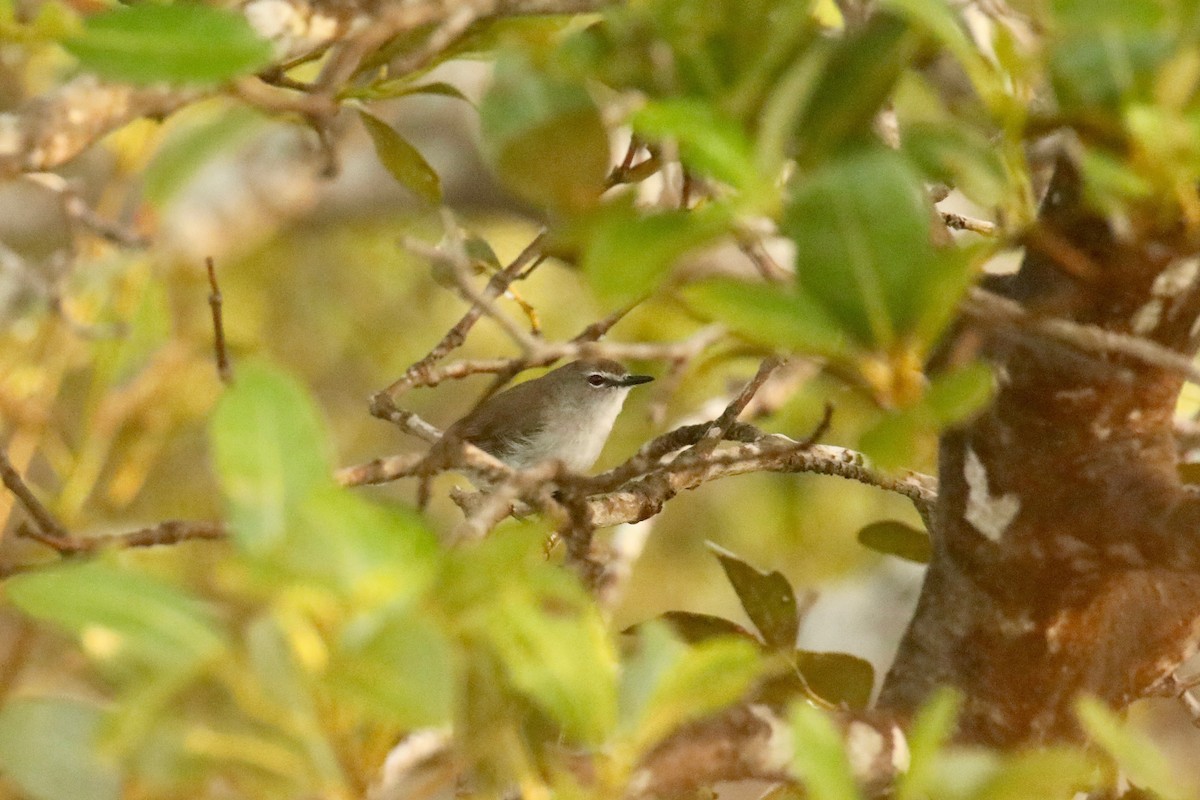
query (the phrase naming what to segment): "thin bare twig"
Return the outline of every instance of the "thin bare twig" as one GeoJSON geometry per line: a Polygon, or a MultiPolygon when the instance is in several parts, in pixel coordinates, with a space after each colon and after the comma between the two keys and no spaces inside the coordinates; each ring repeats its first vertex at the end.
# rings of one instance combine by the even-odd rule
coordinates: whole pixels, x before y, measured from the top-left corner
{"type": "Polygon", "coordinates": [[[998,228],[996,224],[989,221],[973,218],[947,211],[940,211],[943,222],[950,229],[968,231],[986,236],[997,236],[998,228]]]}
{"type": "MultiPolygon", "coordinates": [[[[424,357],[409,367],[402,377],[375,396],[385,395],[388,399],[393,400],[405,391],[416,386],[436,385],[427,382],[435,364],[464,342],[469,331],[483,314],[483,309],[474,304],[463,316],[424,357]]],[[[501,295],[513,281],[518,279],[524,269],[540,257],[548,233],[543,229],[511,263],[491,278],[481,294],[491,300],[501,295]]]]}
{"type": "Polygon", "coordinates": [[[24,179],[48,190],[57,196],[69,224],[82,227],[103,239],[118,246],[134,249],[143,249],[149,245],[149,238],[116,222],[104,218],[88,205],[70,181],[60,175],[50,172],[30,172],[23,175],[24,179]]]}
{"type": "Polygon", "coordinates": [[[33,493],[8,458],[6,449],[0,447],[0,480],[4,485],[21,503],[33,520],[38,530],[47,538],[59,541],[67,541],[72,538],[67,530],[41,502],[33,493]]]}
{"type": "Polygon", "coordinates": [[[529,334],[500,310],[486,290],[482,292],[475,289],[470,280],[470,260],[465,251],[465,244],[452,223],[447,229],[456,232],[448,234],[448,240],[435,248],[419,240],[406,238],[403,243],[406,249],[431,262],[440,262],[447,267],[462,298],[497,323],[522,351],[528,353],[537,348],[537,339],[529,334]]]}
{"type": "Polygon", "coordinates": [[[208,300],[210,306],[214,333],[214,346],[217,370],[220,380],[227,385],[232,382],[232,370],[227,350],[222,311],[223,305],[223,297],[217,280],[213,258],[210,256],[205,259],[206,268],[210,289],[208,300]]]}
{"type": "Polygon", "coordinates": [[[777,357],[772,356],[763,360],[755,375],[727,406],[719,417],[715,420],[701,441],[697,442],[692,448],[698,455],[714,448],[721,440],[725,439],[729,430],[736,422],[738,417],[749,403],[757,392],[783,361],[777,357]]]}
{"type": "Polygon", "coordinates": [[[29,526],[18,528],[18,535],[43,544],[64,556],[88,554],[107,549],[140,548],[173,545],[186,541],[203,540],[222,540],[228,535],[222,524],[212,522],[176,520],[170,520],[122,534],[79,538],[68,536],[61,538],[50,537],[29,526]]]}

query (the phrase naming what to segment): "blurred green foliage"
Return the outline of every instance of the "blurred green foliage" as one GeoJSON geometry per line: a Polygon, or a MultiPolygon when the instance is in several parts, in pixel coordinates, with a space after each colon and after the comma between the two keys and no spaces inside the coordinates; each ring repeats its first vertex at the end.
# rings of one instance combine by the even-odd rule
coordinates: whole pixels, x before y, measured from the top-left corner
{"type": "MultiPolygon", "coordinates": [[[[547,522],[512,520],[476,546],[446,546],[455,514],[441,491],[425,517],[413,510],[409,487],[347,490],[334,484],[333,469],[400,448],[393,430],[367,416],[365,399],[425,353],[464,310],[427,269],[395,246],[399,235],[436,239],[442,222],[426,207],[454,197],[429,145],[396,124],[383,101],[475,97],[439,76],[392,74],[388,64],[429,44],[424,28],[385,42],[337,97],[356,109],[378,163],[424,205],[344,220],[316,208],[260,224],[259,239],[228,244],[211,224],[237,380],[223,388],[212,370],[206,282],[195,264],[160,244],[140,253],[81,238],[70,274],[39,277],[55,291],[4,291],[0,396],[9,453],[71,530],[124,530],[169,517],[222,518],[231,540],[43,564],[30,544],[6,538],[6,557],[38,567],[7,578],[0,751],[6,794],[33,797],[362,797],[389,749],[411,730],[448,727],[483,795],[520,787],[528,797],[620,797],[648,752],[683,725],[749,697],[791,708],[794,766],[812,798],[858,797],[840,735],[821,707],[868,704],[874,668],[851,653],[796,650],[804,608],[794,589],[864,572],[880,562],[861,545],[919,562],[928,558],[929,539],[903,500],[817,476],[752,475],[675,498],[658,518],[622,606],[607,616],[544,544],[547,522]],[[567,754],[585,745],[600,756],[592,782],[577,786],[567,754]]],[[[884,465],[930,471],[936,433],[976,412],[990,398],[992,375],[984,364],[931,375],[923,371],[960,297],[998,244],[939,245],[926,183],[941,181],[1013,225],[1033,218],[1035,192],[1024,146],[1049,126],[1074,127],[1091,202],[1116,214],[1137,203],[1200,223],[1197,9],[1193,2],[1019,2],[1043,46],[1021,47],[1016,25],[996,24],[982,49],[940,0],[886,0],[868,24],[846,32],[832,3],[782,0],[640,0],[585,17],[482,20],[427,66],[471,55],[496,66],[477,108],[482,154],[498,180],[550,229],[556,258],[517,286],[551,339],[565,339],[623,304],[641,300],[613,333],[637,342],[677,340],[716,319],[733,333],[685,368],[678,383],[632,399],[602,467],[744,380],[760,357],[779,350],[813,365],[763,426],[803,439],[830,398],[838,410],[826,441],[865,449],[884,465]],[[773,283],[750,271],[692,272],[685,266],[712,246],[743,242],[766,223],[794,250],[794,276],[773,283]],[[627,131],[643,144],[622,185],[610,179],[627,131]],[[883,147],[873,129],[882,108],[896,111],[899,148],[883,147]],[[948,60],[954,92],[932,68],[948,60]]],[[[235,12],[189,3],[143,4],[93,13],[51,0],[29,9],[0,1],[6,80],[39,92],[84,69],[115,79],[214,86],[265,67],[270,51],[235,12]]],[[[938,695],[910,729],[911,766],[895,788],[899,799],[1057,797],[1112,782],[1115,765],[1167,797],[1186,797],[1188,785],[1144,738],[1098,705],[1082,702],[1079,715],[1102,752],[1057,748],[1008,755],[949,746],[957,699],[938,695]]],[[[111,137],[95,205],[149,227],[197,217],[196,188],[296,121],[229,96],[195,102],[162,124],[135,123],[111,137]]],[[[513,256],[537,227],[509,208],[462,215],[485,264],[513,256]]],[[[467,410],[485,384],[478,378],[405,397],[410,408],[442,426],[467,410]]],[[[484,322],[461,354],[491,356],[511,348],[484,322]]]]}

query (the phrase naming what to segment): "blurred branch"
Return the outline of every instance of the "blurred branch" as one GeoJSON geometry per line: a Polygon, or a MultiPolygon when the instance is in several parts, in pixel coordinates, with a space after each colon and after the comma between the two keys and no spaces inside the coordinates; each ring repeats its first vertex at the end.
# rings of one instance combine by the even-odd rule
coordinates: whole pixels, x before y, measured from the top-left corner
{"type": "Polygon", "coordinates": [[[199,92],[158,87],[136,87],[102,82],[94,76],[84,75],[49,93],[32,98],[11,111],[0,114],[0,178],[11,178],[25,172],[42,172],[55,169],[76,156],[108,133],[134,120],[144,117],[161,117],[202,96],[199,92]]]}
{"type": "MultiPolygon", "coordinates": [[[[706,787],[723,782],[754,780],[790,784],[796,780],[793,764],[794,745],[789,724],[777,711],[763,704],[740,704],[681,726],[643,756],[627,783],[627,800],[690,797],[706,787]]],[[[450,731],[443,729],[421,729],[404,738],[388,755],[378,779],[368,794],[368,800],[403,800],[432,797],[458,782],[466,766],[450,731]]],[[[856,781],[872,797],[908,769],[909,754],[907,742],[897,723],[888,718],[842,710],[833,713],[856,781]]],[[[592,756],[572,751],[567,764],[583,787],[593,786],[597,773],[592,756]]]]}
{"type": "Polygon", "coordinates": [[[947,228],[968,231],[987,236],[995,236],[998,231],[997,225],[992,222],[969,217],[948,211],[940,211],[941,217],[947,228]]]}
{"type": "MultiPolygon", "coordinates": [[[[478,374],[504,374],[515,368],[517,372],[525,369],[550,365],[558,360],[596,357],[614,359],[684,361],[691,359],[721,338],[725,332],[724,328],[715,325],[703,328],[688,338],[671,342],[593,342],[576,339],[566,342],[537,342],[534,352],[515,358],[477,359],[450,363],[440,368],[425,367],[418,378],[414,379],[410,386],[433,387],[449,380],[455,380],[478,374]]],[[[376,396],[386,395],[387,389],[376,396]]]]}
{"type": "Polygon", "coordinates": [[[1200,385],[1200,370],[1189,357],[1148,339],[1115,332],[1098,326],[1075,322],[1060,318],[1035,316],[1017,302],[983,289],[972,288],[963,303],[963,313],[980,323],[1013,327],[1070,345],[1078,350],[1098,355],[1122,355],[1146,365],[1163,369],[1186,378],[1190,382],[1200,385]]]}
{"type": "Polygon", "coordinates": [[[149,245],[149,239],[136,231],[104,218],[88,205],[68,180],[57,174],[46,172],[32,172],[25,175],[25,179],[50,191],[58,197],[69,224],[73,226],[80,226],[114,245],[134,249],[142,249],[149,245]]]}
{"type": "Polygon", "coordinates": [[[37,529],[45,538],[61,542],[71,540],[70,534],[33,493],[10,461],[7,452],[4,448],[0,448],[0,480],[9,491],[17,498],[33,520],[37,529]]]}
{"type": "Polygon", "coordinates": [[[89,554],[108,549],[139,548],[174,545],[185,541],[206,540],[221,540],[227,537],[227,531],[220,523],[200,521],[168,520],[148,527],[121,534],[79,538],[68,536],[61,538],[52,537],[28,526],[18,528],[18,536],[31,539],[47,546],[63,556],[89,554]]]}
{"type": "Polygon", "coordinates": [[[232,380],[232,370],[227,352],[222,310],[223,299],[216,276],[214,261],[211,256],[206,258],[205,263],[210,289],[208,300],[210,306],[214,333],[214,347],[218,374],[222,383],[229,385],[232,380]]]}
{"type": "MultiPolygon", "coordinates": [[[[349,2],[339,6],[302,0],[251,0],[241,10],[253,27],[285,53],[282,63],[262,70],[262,78],[246,78],[235,82],[232,91],[246,101],[274,113],[299,112],[315,122],[335,115],[340,108],[334,98],[367,57],[396,36],[432,25],[434,31],[422,46],[392,68],[395,75],[420,69],[457,40],[475,21],[504,16],[587,13],[605,8],[612,0],[457,0],[415,0],[385,3],[349,2]],[[326,67],[311,91],[289,91],[307,86],[286,80],[285,69],[331,50],[326,67]]],[[[158,86],[143,87],[104,82],[92,75],[84,75],[51,92],[30,99],[11,111],[0,113],[0,180],[24,173],[49,171],[60,167],[111,132],[139,118],[161,118],[213,92],[158,86]]]]}

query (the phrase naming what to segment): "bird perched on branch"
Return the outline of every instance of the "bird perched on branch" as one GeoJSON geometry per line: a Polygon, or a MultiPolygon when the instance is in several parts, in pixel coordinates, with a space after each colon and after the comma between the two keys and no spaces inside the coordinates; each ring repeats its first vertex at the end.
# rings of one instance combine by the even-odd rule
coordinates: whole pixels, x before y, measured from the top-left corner
{"type": "Polygon", "coordinates": [[[544,461],[557,459],[575,473],[589,469],[597,460],[631,388],[654,380],[651,376],[630,374],[623,365],[610,359],[593,358],[571,362],[540,377],[512,387],[488,399],[449,428],[433,449],[443,453],[462,442],[473,444],[514,469],[524,469],[544,461]]]}

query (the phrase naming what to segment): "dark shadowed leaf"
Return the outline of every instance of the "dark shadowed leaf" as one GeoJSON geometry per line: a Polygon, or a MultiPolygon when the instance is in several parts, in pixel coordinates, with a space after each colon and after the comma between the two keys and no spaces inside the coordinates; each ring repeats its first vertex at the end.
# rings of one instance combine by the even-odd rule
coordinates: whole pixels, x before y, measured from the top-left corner
{"type": "Polygon", "coordinates": [[[729,551],[709,541],[707,546],[719,560],[745,611],[769,647],[790,650],[795,646],[800,621],[795,594],[786,578],[778,570],[767,573],[761,572],[729,551]]]}
{"type": "Polygon", "coordinates": [[[1064,108],[1071,111],[1100,110],[1115,113],[1121,102],[1129,99],[1150,97],[1157,68],[1171,53],[1170,37],[1164,32],[1113,28],[1104,36],[1098,36],[1090,29],[1059,38],[1054,42],[1049,61],[1055,95],[1064,108]]]}
{"type": "Polygon", "coordinates": [[[256,34],[244,17],[237,12],[188,2],[170,4],[144,3],[119,7],[86,17],[81,33],[63,43],[86,69],[108,78],[143,83],[162,81],[193,84],[212,84],[253,72],[267,65],[272,57],[271,45],[256,34]]]}
{"type": "Polygon", "coordinates": [[[888,520],[869,524],[859,531],[857,537],[860,544],[874,551],[888,555],[892,555],[918,563],[928,563],[932,555],[932,547],[929,535],[924,531],[913,528],[899,521],[888,520]]]}
{"type": "Polygon", "coordinates": [[[442,194],[440,178],[419,151],[384,121],[364,111],[358,112],[371,138],[379,160],[395,179],[427,202],[435,205],[441,202],[442,194]]]}
{"type": "Polygon", "coordinates": [[[844,653],[827,652],[796,651],[796,664],[811,690],[827,701],[834,704],[844,704],[855,709],[865,709],[869,703],[874,686],[874,669],[871,663],[859,657],[844,653]]]}
{"type": "Polygon", "coordinates": [[[76,800],[81,797],[90,800],[115,800],[121,795],[121,782],[115,763],[105,758],[97,741],[103,714],[97,706],[74,699],[47,697],[19,697],[7,701],[0,713],[0,772],[21,790],[22,795],[37,800],[76,800]]]}
{"type": "Polygon", "coordinates": [[[681,611],[668,611],[661,615],[660,619],[668,624],[675,633],[688,643],[693,644],[709,639],[724,636],[735,636],[758,641],[754,634],[741,626],[729,620],[712,615],[681,611]]]}

